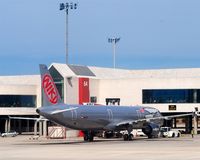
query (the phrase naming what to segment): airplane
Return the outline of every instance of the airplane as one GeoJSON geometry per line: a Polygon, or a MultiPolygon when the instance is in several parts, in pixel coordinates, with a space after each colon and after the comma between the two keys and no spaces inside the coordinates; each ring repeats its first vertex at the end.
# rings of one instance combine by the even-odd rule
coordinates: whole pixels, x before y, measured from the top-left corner
{"type": "Polygon", "coordinates": [[[94,140],[94,136],[99,132],[104,131],[128,131],[123,136],[124,141],[129,141],[133,139],[133,134],[131,134],[133,129],[140,129],[150,138],[154,138],[158,137],[159,132],[162,125],[163,125],[164,119],[169,119],[175,117],[181,117],[191,115],[193,115],[193,113],[171,116],[162,116],[159,110],[155,108],[151,107],[137,106],[122,106],[88,105],[76,105],[64,104],[61,99],[57,89],[46,65],[42,64],[40,65],[41,81],[42,93],[44,104],[45,105],[35,110],[40,115],[49,120],[65,127],[70,128],[75,130],[79,130],[83,131],[84,135],[84,141],[88,141],[90,142],[94,140]]]}

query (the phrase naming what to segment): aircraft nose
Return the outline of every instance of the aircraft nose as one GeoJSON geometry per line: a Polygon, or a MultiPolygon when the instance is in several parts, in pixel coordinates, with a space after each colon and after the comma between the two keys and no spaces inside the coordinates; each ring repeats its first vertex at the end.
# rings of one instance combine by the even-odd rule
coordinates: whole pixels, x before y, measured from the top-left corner
{"type": "Polygon", "coordinates": [[[49,115],[48,110],[47,111],[45,107],[39,107],[41,108],[37,108],[36,111],[39,115],[44,116],[48,116],[49,115]]]}

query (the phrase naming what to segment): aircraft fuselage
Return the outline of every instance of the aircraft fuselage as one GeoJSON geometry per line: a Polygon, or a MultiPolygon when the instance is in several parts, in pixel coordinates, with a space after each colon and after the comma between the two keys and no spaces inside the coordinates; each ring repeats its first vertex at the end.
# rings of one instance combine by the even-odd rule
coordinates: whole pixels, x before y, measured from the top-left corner
{"type": "MultiPolygon", "coordinates": [[[[147,117],[156,117],[161,116],[160,112],[154,108],[147,107],[133,106],[128,107],[126,106],[101,106],[79,105],[68,105],[62,104],[64,105],[42,107],[37,110],[38,113],[48,119],[64,126],[70,128],[78,130],[121,130],[125,129],[125,125],[116,127],[116,125],[121,123],[121,122],[125,123],[129,121],[132,121],[140,119],[144,119],[147,117]],[[64,112],[60,112],[56,113],[56,111],[61,111],[60,110],[64,112]]],[[[142,128],[143,123],[136,123],[133,128],[142,128]]],[[[162,120],[161,120],[156,119],[153,123],[155,123],[159,125],[159,126],[162,125],[162,120]]]]}

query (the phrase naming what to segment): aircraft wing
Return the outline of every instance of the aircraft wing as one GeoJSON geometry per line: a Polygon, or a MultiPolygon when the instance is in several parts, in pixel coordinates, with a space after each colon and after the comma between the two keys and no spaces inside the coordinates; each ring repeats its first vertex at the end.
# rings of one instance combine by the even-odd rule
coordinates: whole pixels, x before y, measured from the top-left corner
{"type": "Polygon", "coordinates": [[[144,123],[149,122],[155,120],[169,120],[173,118],[183,117],[188,116],[192,116],[190,115],[194,116],[196,114],[193,112],[191,113],[176,115],[168,116],[152,117],[148,117],[135,120],[128,120],[119,122],[115,124],[117,127],[121,126],[130,125],[134,125],[138,123],[144,123]]]}
{"type": "MultiPolygon", "coordinates": [[[[169,120],[173,118],[175,118],[187,116],[191,116],[192,115],[193,116],[197,113],[194,112],[190,113],[177,115],[167,116],[163,116],[165,120],[169,120]]],[[[197,114],[197,115],[198,115],[199,114],[197,114]]]]}
{"type": "MultiPolygon", "coordinates": [[[[42,121],[50,121],[48,119],[41,117],[37,118],[23,117],[17,117],[9,116],[8,115],[9,119],[13,119],[26,120],[42,121]]],[[[71,108],[64,109],[58,110],[56,110],[50,113],[52,114],[52,115],[65,112],[67,111],[71,111],[76,109],[79,107],[75,107],[71,108]]]]}
{"type": "Polygon", "coordinates": [[[122,121],[118,123],[116,123],[116,126],[129,125],[133,125],[138,123],[142,123],[149,122],[152,120],[164,119],[164,117],[157,117],[153,118],[147,118],[135,120],[132,120],[122,121]]]}

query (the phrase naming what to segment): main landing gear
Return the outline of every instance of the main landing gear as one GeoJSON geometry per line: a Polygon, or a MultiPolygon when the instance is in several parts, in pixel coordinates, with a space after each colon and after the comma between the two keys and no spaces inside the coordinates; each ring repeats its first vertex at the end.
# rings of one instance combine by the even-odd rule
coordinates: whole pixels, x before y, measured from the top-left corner
{"type": "Polygon", "coordinates": [[[128,134],[127,133],[123,135],[124,141],[129,141],[133,140],[133,134],[131,133],[133,129],[132,126],[128,126],[127,130],[128,134]]]}
{"type": "Polygon", "coordinates": [[[94,139],[94,133],[91,131],[85,131],[84,134],[84,141],[88,142],[92,142],[94,139]]]}
{"type": "Polygon", "coordinates": [[[133,134],[125,134],[123,135],[124,141],[132,141],[133,139],[133,134]]]}

